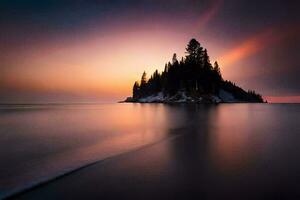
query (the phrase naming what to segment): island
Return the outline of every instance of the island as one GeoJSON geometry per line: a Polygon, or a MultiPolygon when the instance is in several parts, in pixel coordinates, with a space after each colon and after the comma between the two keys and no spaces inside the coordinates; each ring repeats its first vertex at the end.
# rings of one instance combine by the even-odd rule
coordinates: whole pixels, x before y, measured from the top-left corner
{"type": "Polygon", "coordinates": [[[250,103],[263,103],[265,102],[261,95],[252,90],[246,91],[232,82],[223,79],[218,62],[211,64],[207,49],[203,48],[196,39],[191,39],[186,48],[186,56],[179,61],[176,54],[173,55],[172,61],[167,63],[164,69],[161,73],[156,70],[148,80],[147,77],[146,72],[143,73],[140,82],[136,81],[133,86],[132,96],[127,98],[124,102],[139,103],[241,103],[245,102],[250,103]]]}

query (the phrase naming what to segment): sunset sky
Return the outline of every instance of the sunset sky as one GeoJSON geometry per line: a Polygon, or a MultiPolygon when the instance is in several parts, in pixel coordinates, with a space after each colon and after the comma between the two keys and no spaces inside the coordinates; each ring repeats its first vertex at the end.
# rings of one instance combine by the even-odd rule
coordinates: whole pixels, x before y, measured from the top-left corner
{"type": "Polygon", "coordinates": [[[300,1],[289,0],[180,0],[78,0],[0,0],[0,103],[46,103],[69,102],[113,102],[130,96],[133,82],[139,78],[144,70],[150,74],[156,69],[162,70],[165,63],[171,59],[173,53],[177,53],[179,57],[184,56],[186,43],[192,38],[196,38],[208,51],[212,62],[218,60],[224,78],[235,82],[245,89],[254,89],[272,102],[300,102],[300,53],[300,17],[299,13],[300,1]]]}

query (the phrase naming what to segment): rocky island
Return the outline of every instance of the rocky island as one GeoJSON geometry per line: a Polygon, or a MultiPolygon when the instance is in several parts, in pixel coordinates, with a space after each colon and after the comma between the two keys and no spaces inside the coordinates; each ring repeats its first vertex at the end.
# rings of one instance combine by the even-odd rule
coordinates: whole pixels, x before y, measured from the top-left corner
{"type": "Polygon", "coordinates": [[[141,103],[239,103],[244,102],[259,103],[263,103],[265,102],[261,95],[252,90],[246,91],[232,82],[227,80],[224,80],[221,74],[220,68],[217,62],[212,65],[210,61],[206,48],[205,50],[196,39],[191,39],[186,48],[186,56],[179,61],[178,60],[176,54],[173,55],[172,61],[167,63],[163,72],[159,73],[157,69],[148,80],[146,76],[146,72],[143,73],[140,82],[136,81],[133,86],[133,92],[132,97],[128,97],[124,102],[141,103]]]}

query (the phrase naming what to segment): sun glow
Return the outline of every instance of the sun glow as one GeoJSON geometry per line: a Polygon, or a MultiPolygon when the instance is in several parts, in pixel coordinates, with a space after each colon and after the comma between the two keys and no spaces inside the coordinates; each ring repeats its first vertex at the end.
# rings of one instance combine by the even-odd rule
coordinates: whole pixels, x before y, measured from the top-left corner
{"type": "MultiPolygon", "coordinates": [[[[47,43],[39,47],[30,49],[22,54],[22,59],[14,59],[11,66],[23,66],[22,68],[16,67],[10,67],[10,73],[2,74],[2,87],[39,91],[59,91],[77,93],[85,93],[93,95],[99,94],[109,96],[125,96],[131,94],[132,84],[144,70],[151,72],[155,69],[162,70],[165,62],[169,60],[173,52],[180,52],[180,49],[185,49],[172,42],[181,37],[180,35],[173,34],[166,32],[156,32],[156,36],[146,32],[139,32],[137,33],[129,31],[125,33],[115,33],[105,37],[98,37],[95,35],[91,38],[87,38],[81,41],[60,44],[56,43],[52,44],[47,43]]],[[[181,41],[185,41],[184,37],[181,41]]]]}

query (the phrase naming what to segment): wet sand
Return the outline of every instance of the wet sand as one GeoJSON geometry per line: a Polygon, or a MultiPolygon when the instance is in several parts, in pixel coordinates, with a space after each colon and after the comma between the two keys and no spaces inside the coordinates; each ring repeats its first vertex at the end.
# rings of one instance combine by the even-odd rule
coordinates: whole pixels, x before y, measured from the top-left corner
{"type": "MultiPolygon", "coordinates": [[[[241,158],[242,162],[236,162],[226,167],[218,165],[213,158],[209,144],[210,137],[204,126],[200,129],[195,123],[187,128],[171,131],[170,134],[178,135],[171,139],[165,140],[156,144],[150,145],[138,150],[111,158],[92,166],[83,169],[62,178],[36,188],[27,192],[14,197],[14,199],[300,199],[299,184],[299,176],[295,176],[299,166],[299,162],[295,162],[295,165],[289,169],[291,171],[281,170],[281,166],[276,163],[276,159],[272,159],[266,160],[263,155],[253,163],[246,162],[249,158],[241,158]]],[[[296,154],[289,154],[291,159],[296,154]]]]}

